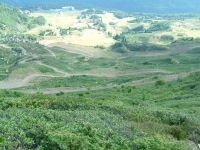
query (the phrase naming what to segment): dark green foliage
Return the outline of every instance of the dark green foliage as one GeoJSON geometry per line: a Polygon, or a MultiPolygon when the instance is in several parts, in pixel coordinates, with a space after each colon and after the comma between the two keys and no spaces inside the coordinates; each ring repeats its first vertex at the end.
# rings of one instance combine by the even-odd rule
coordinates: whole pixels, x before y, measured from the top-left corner
{"type": "Polygon", "coordinates": [[[43,16],[39,16],[37,17],[33,18],[35,17],[30,18],[30,20],[28,24],[28,29],[30,29],[34,28],[39,25],[40,26],[45,25],[46,21],[44,17],[43,16]]]}
{"type": "Polygon", "coordinates": [[[45,35],[45,31],[40,31],[39,36],[44,36],[45,35]]]}
{"type": "Polygon", "coordinates": [[[111,47],[113,51],[123,53],[127,51],[125,50],[136,51],[163,51],[167,49],[166,47],[158,45],[148,44],[127,44],[126,42],[124,43],[125,42],[118,43],[120,42],[116,43],[111,47]]]}
{"type": "Polygon", "coordinates": [[[110,21],[109,25],[113,26],[117,24],[115,22],[111,22],[110,21]]]}
{"type": "Polygon", "coordinates": [[[170,24],[167,22],[155,22],[157,23],[153,23],[150,28],[145,31],[148,33],[159,31],[166,31],[170,30],[170,24]]]}
{"type": "Polygon", "coordinates": [[[136,44],[130,45],[132,44],[128,44],[126,45],[127,49],[128,49],[132,51],[163,51],[167,49],[166,47],[158,45],[150,44],[145,44],[139,45],[141,44],[136,44]]]}
{"type": "Polygon", "coordinates": [[[60,35],[63,35],[61,36],[69,34],[69,29],[60,29],[60,35]]]}
{"type": "Polygon", "coordinates": [[[85,94],[82,93],[78,94],[80,97],[85,96],[83,95],[85,94]]]}
{"type": "MultiPolygon", "coordinates": [[[[113,37],[117,42],[111,46],[111,49],[116,52],[120,52],[133,51],[163,51],[168,49],[169,48],[165,45],[162,45],[151,43],[149,35],[152,33],[157,32],[170,30],[170,24],[165,22],[155,22],[157,23],[153,23],[150,28],[147,29],[143,26],[145,25],[141,25],[123,32],[119,35],[117,35],[113,37]],[[141,34],[144,36],[142,36],[136,37],[141,34]]],[[[173,37],[170,37],[166,35],[161,37],[161,41],[168,42],[173,42],[173,37]]]]}
{"type": "Polygon", "coordinates": [[[166,84],[167,83],[163,80],[158,80],[157,82],[156,80],[155,86],[161,86],[166,84]]]}
{"type": "Polygon", "coordinates": [[[140,26],[139,26],[131,30],[133,32],[137,33],[141,33],[145,32],[145,29],[143,25],[142,25],[140,26]]]}
{"type": "Polygon", "coordinates": [[[33,23],[39,25],[45,25],[46,21],[44,17],[43,16],[39,16],[33,19],[33,23]]]}
{"type": "Polygon", "coordinates": [[[56,32],[55,34],[52,30],[48,29],[49,30],[41,31],[40,30],[39,36],[56,36],[56,32]]]}
{"type": "Polygon", "coordinates": [[[98,45],[96,46],[95,47],[95,48],[104,49],[106,48],[102,45],[98,45]]]}
{"type": "Polygon", "coordinates": [[[18,54],[22,54],[22,49],[17,47],[16,48],[12,48],[12,51],[18,53],[18,54]]]}
{"type": "Polygon", "coordinates": [[[58,96],[64,95],[64,92],[60,92],[55,95],[58,96]]]}
{"type": "Polygon", "coordinates": [[[100,19],[102,18],[97,15],[93,15],[89,18],[93,20],[100,19]]]}
{"type": "Polygon", "coordinates": [[[174,37],[170,35],[162,35],[160,39],[163,41],[166,41],[170,42],[174,41],[174,37]]]}
{"type": "Polygon", "coordinates": [[[173,136],[179,140],[184,140],[185,139],[187,135],[185,131],[179,127],[175,126],[176,127],[172,127],[170,131],[170,132],[173,136]]]}

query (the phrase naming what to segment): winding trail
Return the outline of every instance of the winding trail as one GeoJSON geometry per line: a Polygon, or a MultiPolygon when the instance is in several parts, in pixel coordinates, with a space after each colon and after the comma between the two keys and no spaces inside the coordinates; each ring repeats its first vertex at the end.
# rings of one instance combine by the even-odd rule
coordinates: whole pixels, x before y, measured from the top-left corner
{"type": "MultiPolygon", "coordinates": [[[[27,76],[23,78],[13,79],[9,79],[9,78],[3,81],[0,81],[0,89],[11,89],[23,87],[32,85],[35,83],[30,83],[37,77],[50,77],[54,78],[59,77],[65,77],[80,76],[84,75],[88,76],[105,77],[118,77],[130,75],[148,74],[149,73],[171,73],[166,71],[160,70],[153,70],[143,71],[127,73],[123,74],[115,75],[110,74],[106,75],[107,74],[102,75],[90,74],[69,74],[65,72],[63,72],[57,69],[58,68],[50,67],[56,72],[61,74],[63,75],[47,75],[34,73],[34,74],[27,75],[27,76]]],[[[43,64],[42,64],[40,64],[48,67],[50,66],[43,64]]]]}
{"type": "MultiPolygon", "coordinates": [[[[61,88],[49,88],[38,90],[30,89],[32,90],[18,90],[16,91],[27,93],[34,93],[41,92],[45,94],[55,94],[61,92],[67,93],[78,92],[88,91],[88,89],[86,88],[67,88],[63,87],[61,88]]],[[[154,83],[158,80],[154,80],[151,78],[145,78],[145,79],[134,81],[118,85],[109,85],[102,87],[104,86],[94,87],[90,88],[91,91],[94,91],[108,89],[120,87],[123,85],[130,86],[134,86],[146,84],[153,83],[154,83]]],[[[188,73],[183,73],[171,75],[162,76],[160,79],[162,80],[169,81],[175,80],[181,77],[186,77],[190,75],[191,73],[198,72],[196,71],[188,73]]]]}
{"type": "Polygon", "coordinates": [[[56,57],[55,53],[51,50],[45,47],[45,51],[46,49],[51,55],[51,56],[56,58],[56,57]]]}
{"type": "Polygon", "coordinates": [[[26,86],[32,85],[34,84],[30,82],[35,79],[37,77],[53,77],[51,78],[57,77],[61,77],[59,76],[49,75],[45,75],[34,73],[36,74],[31,74],[26,76],[25,78],[13,79],[9,79],[2,81],[0,81],[0,89],[11,89],[18,88],[26,86]]]}
{"type": "Polygon", "coordinates": [[[39,61],[34,61],[38,64],[49,68],[53,70],[58,73],[62,74],[63,76],[61,77],[67,77],[78,76],[82,76],[84,75],[88,76],[103,77],[119,77],[131,75],[149,74],[152,73],[172,73],[172,72],[164,70],[159,69],[149,70],[144,70],[132,72],[122,73],[104,73],[100,74],[88,73],[70,73],[60,70],[57,68],[43,63],[39,61]]]}
{"type": "Polygon", "coordinates": [[[72,75],[66,72],[62,71],[57,68],[43,63],[39,61],[34,61],[38,64],[44,66],[53,70],[58,73],[62,74],[64,78],[65,77],[69,77],[72,76],[72,75]]]}
{"type": "MultiPolygon", "coordinates": [[[[100,74],[88,73],[69,73],[52,66],[43,63],[39,61],[35,61],[33,60],[39,57],[39,56],[33,54],[29,55],[27,55],[27,52],[24,48],[24,53],[28,56],[18,62],[19,64],[23,64],[29,61],[31,61],[40,65],[50,68],[60,75],[47,75],[36,73],[30,74],[25,77],[22,77],[14,79],[9,79],[9,78],[3,81],[0,81],[0,89],[13,89],[31,85],[35,84],[32,81],[37,77],[53,77],[51,78],[62,77],[83,76],[83,75],[87,76],[104,77],[111,77],[113,78],[131,75],[149,74],[152,73],[161,73],[172,74],[172,72],[156,69],[158,70],[145,70],[133,72],[119,73],[104,73],[100,74]]],[[[89,48],[88,47],[84,47],[77,45],[68,44],[68,45],[65,44],[60,47],[62,47],[68,50],[65,50],[70,52],[70,51],[74,50],[74,53],[80,53],[84,55],[90,54],[92,58],[93,57],[102,56],[106,54],[104,53],[100,53],[99,55],[99,50],[91,48],[88,52],[84,51],[89,48]]],[[[53,88],[49,89],[43,89],[40,91],[47,94],[56,93],[61,91],[66,92],[70,92],[85,91],[88,89],[84,88],[56,88],[53,88]]],[[[161,52],[163,56],[163,54],[183,52],[189,51],[197,47],[199,47],[199,45],[195,45],[193,44],[189,45],[189,43],[187,46],[183,45],[183,46],[176,47],[176,50],[172,50],[164,52],[161,52]]],[[[167,75],[166,75],[160,78],[164,80],[169,81],[174,80],[180,77],[183,77],[188,75],[191,73],[181,73],[183,74],[167,75]]],[[[140,80],[131,82],[122,85],[140,85],[142,84],[155,82],[156,81],[151,79],[153,78],[148,78],[140,80]]],[[[120,87],[121,85],[109,85],[105,87],[94,87],[90,90],[96,90],[110,88],[116,87],[120,87]]],[[[56,57],[55,53],[47,48],[45,49],[52,55],[50,56],[56,57]]],[[[34,90],[30,90],[26,92],[34,93],[36,91],[34,90]]],[[[60,46],[59,42],[54,45],[49,46],[60,46]]],[[[146,56],[151,56],[151,55],[147,53],[148,54],[142,53],[146,56]]],[[[157,54],[153,53],[154,56],[158,56],[161,54],[157,54]]]]}

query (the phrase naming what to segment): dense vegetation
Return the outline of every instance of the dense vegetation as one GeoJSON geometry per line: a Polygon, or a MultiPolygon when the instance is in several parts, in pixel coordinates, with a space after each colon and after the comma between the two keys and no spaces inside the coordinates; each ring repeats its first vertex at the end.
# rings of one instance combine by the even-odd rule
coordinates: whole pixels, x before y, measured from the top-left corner
{"type": "Polygon", "coordinates": [[[1,117],[0,126],[0,146],[5,149],[57,149],[147,149],[164,150],[172,149],[181,150],[188,149],[186,139],[196,143],[200,143],[200,136],[199,103],[200,73],[193,73],[189,77],[168,83],[159,81],[154,84],[136,87],[125,86],[104,91],[86,92],[70,94],[61,93],[54,96],[39,94],[32,95],[22,94],[17,92],[5,91],[1,91],[0,106],[0,113],[1,117]]]}

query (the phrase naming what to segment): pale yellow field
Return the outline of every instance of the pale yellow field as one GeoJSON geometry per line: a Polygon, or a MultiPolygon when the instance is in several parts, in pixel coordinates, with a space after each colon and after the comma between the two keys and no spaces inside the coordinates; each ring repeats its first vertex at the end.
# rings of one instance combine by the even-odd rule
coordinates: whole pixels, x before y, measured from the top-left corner
{"type": "Polygon", "coordinates": [[[200,36],[200,20],[198,19],[186,19],[183,21],[175,22],[171,25],[172,31],[177,37],[179,33],[180,36],[181,34],[186,37],[190,37],[199,38],[200,36]]]}
{"type": "Polygon", "coordinates": [[[136,25],[132,24],[127,23],[129,22],[127,21],[132,20],[136,19],[132,17],[127,18],[119,19],[114,16],[113,13],[109,13],[105,12],[104,14],[98,15],[102,18],[102,22],[106,24],[107,26],[107,30],[106,32],[100,31],[96,29],[88,29],[88,25],[92,26],[89,19],[88,18],[84,19],[77,19],[78,16],[80,16],[82,11],[76,11],[78,10],[74,11],[57,13],[59,12],[51,12],[47,13],[43,12],[35,12],[30,15],[35,17],[40,16],[44,16],[47,22],[44,26],[37,27],[29,31],[28,32],[28,33],[37,35],[42,31],[49,29],[56,33],[56,36],[45,36],[44,39],[40,40],[40,43],[46,45],[57,42],[62,42],[66,43],[77,44],[87,46],[93,46],[102,45],[106,47],[110,46],[111,45],[115,42],[112,37],[108,37],[107,32],[108,32],[112,33],[113,35],[120,34],[123,30],[125,28],[131,28],[136,25]],[[70,28],[68,27],[74,28],[81,29],[81,31],[72,31],[74,32],[70,35],[66,35],[62,36],[59,34],[59,27],[64,28],[70,28]],[[108,23],[113,22],[117,24],[113,26],[112,26],[108,23]]]}
{"type": "Polygon", "coordinates": [[[51,37],[46,37],[42,40],[39,42],[44,45],[48,45],[54,43],[60,42],[74,44],[82,45],[87,46],[95,46],[100,45],[109,46],[115,42],[112,38],[107,37],[106,35],[99,31],[92,29],[86,29],[80,34],[75,34],[59,37],[55,36],[51,37]]]}
{"type": "MultiPolygon", "coordinates": [[[[40,40],[40,43],[46,45],[59,42],[89,46],[93,46],[102,45],[108,47],[116,42],[112,37],[108,36],[108,31],[114,36],[123,32],[124,30],[134,28],[138,26],[143,25],[147,29],[152,25],[148,22],[133,23],[129,23],[129,21],[137,19],[134,17],[128,17],[121,19],[117,18],[113,13],[104,11],[104,14],[96,14],[101,18],[103,23],[106,24],[106,31],[99,31],[96,26],[94,26],[90,19],[90,15],[83,19],[78,18],[84,10],[73,10],[75,11],[63,12],[35,12],[30,15],[33,16],[44,16],[47,22],[44,26],[37,27],[27,32],[29,33],[39,35],[40,31],[44,31],[49,29],[53,31],[57,36],[44,36],[44,38],[40,40]],[[60,36],[60,28],[67,29],[70,28],[75,28],[78,30],[73,30],[71,34],[60,36]]],[[[197,18],[190,18],[192,19],[187,19],[180,21],[171,21],[171,31],[156,32],[148,35],[142,35],[136,36],[136,42],[140,42],[139,38],[143,36],[147,36],[149,38],[149,42],[155,44],[166,45],[170,43],[161,41],[160,38],[163,35],[169,35],[173,36],[175,40],[184,37],[189,37],[200,38],[200,20],[197,18]]],[[[159,17],[155,17],[152,21],[161,22],[166,21],[159,17]]]]}
{"type": "Polygon", "coordinates": [[[99,15],[102,19],[103,23],[104,23],[108,26],[107,27],[108,32],[110,32],[114,34],[114,35],[119,34],[122,32],[124,27],[131,28],[133,27],[133,25],[128,23],[128,21],[136,19],[132,17],[129,17],[121,19],[116,18],[113,13],[107,13],[99,15]],[[112,26],[108,23],[112,22],[116,24],[113,26],[112,26]]]}

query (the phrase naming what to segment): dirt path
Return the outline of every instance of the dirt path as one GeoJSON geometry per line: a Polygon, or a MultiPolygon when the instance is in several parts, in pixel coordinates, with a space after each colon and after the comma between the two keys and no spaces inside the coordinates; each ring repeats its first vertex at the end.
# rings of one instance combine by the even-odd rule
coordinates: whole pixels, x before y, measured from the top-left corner
{"type": "Polygon", "coordinates": [[[53,70],[58,73],[62,74],[64,78],[65,77],[68,77],[72,76],[72,75],[66,72],[62,71],[55,67],[48,65],[45,64],[39,61],[36,61],[34,62],[40,65],[44,66],[53,70]]]}
{"type": "Polygon", "coordinates": [[[51,50],[45,47],[45,49],[52,55],[50,56],[56,57],[55,53],[51,50]]]}
{"type": "Polygon", "coordinates": [[[19,64],[24,64],[38,58],[39,57],[35,55],[31,55],[33,56],[26,57],[22,59],[17,63],[19,64]]]}
{"type": "MultiPolygon", "coordinates": [[[[155,83],[157,81],[150,78],[145,78],[145,79],[134,81],[119,85],[110,85],[103,87],[93,87],[89,90],[94,91],[106,89],[109,89],[117,87],[121,87],[122,85],[133,86],[145,84],[151,83],[155,83]]],[[[45,94],[55,94],[61,92],[68,93],[75,92],[88,91],[88,89],[86,88],[66,88],[62,87],[64,88],[51,88],[43,89],[39,90],[39,92],[41,92],[45,94]]],[[[186,77],[191,74],[189,73],[180,73],[182,74],[168,75],[164,76],[159,79],[167,81],[175,80],[181,77],[186,77]]],[[[28,93],[34,93],[38,92],[38,90],[19,90],[17,91],[28,93]]]]}
{"type": "MultiPolygon", "coordinates": [[[[129,75],[147,74],[150,73],[160,73],[160,72],[164,73],[168,73],[170,72],[159,70],[154,70],[144,71],[128,73],[115,75],[104,75],[88,74],[69,74],[65,72],[63,72],[59,70],[56,69],[58,68],[51,67],[54,71],[61,74],[64,74],[60,76],[58,75],[50,75],[36,74],[31,74],[25,77],[26,78],[13,79],[9,79],[2,81],[0,81],[0,89],[10,89],[19,88],[21,87],[33,85],[34,84],[30,82],[33,80],[37,77],[50,77],[54,78],[59,77],[65,77],[78,76],[85,75],[89,76],[106,77],[117,77],[129,75]]],[[[37,63],[45,66],[48,67],[50,66],[43,64],[39,62],[37,63]]]]}
{"type": "Polygon", "coordinates": [[[34,84],[30,82],[35,79],[37,77],[49,77],[56,78],[54,77],[59,77],[61,76],[50,75],[46,75],[40,74],[34,73],[36,74],[32,74],[25,76],[27,77],[15,79],[9,79],[2,81],[0,81],[0,89],[11,89],[18,88],[26,86],[32,85],[34,84]]]}
{"type": "Polygon", "coordinates": [[[2,81],[0,81],[0,89],[9,89],[16,88],[29,85],[31,84],[29,82],[36,77],[40,76],[37,74],[33,74],[31,75],[24,77],[26,78],[20,79],[9,79],[2,81]]]}
{"type": "Polygon", "coordinates": [[[168,71],[158,69],[154,70],[145,70],[132,72],[122,73],[104,73],[100,74],[88,73],[70,73],[60,70],[59,69],[49,65],[43,63],[39,61],[34,61],[38,64],[49,68],[53,70],[58,73],[62,74],[64,78],[65,77],[77,76],[81,76],[85,75],[88,76],[103,77],[119,77],[131,75],[149,74],[150,73],[173,73],[168,71]]]}
{"type": "MultiPolygon", "coordinates": [[[[172,73],[164,70],[146,70],[133,72],[121,73],[110,73],[106,74],[104,73],[100,74],[84,73],[79,73],[75,74],[66,72],[61,70],[57,68],[43,63],[39,61],[33,61],[33,62],[38,64],[49,68],[53,70],[60,75],[54,76],[56,75],[51,75],[35,74],[37,73],[31,74],[23,78],[9,79],[2,81],[0,81],[0,89],[10,89],[22,87],[31,85],[34,83],[30,83],[34,78],[39,77],[53,77],[51,78],[60,77],[64,77],[81,76],[85,75],[87,76],[104,77],[113,77],[113,78],[125,76],[132,75],[146,74],[153,73],[172,73]]],[[[19,64],[23,64],[34,59],[38,58],[38,56],[31,55],[33,56],[29,57],[26,57],[18,62],[19,64]]]]}

